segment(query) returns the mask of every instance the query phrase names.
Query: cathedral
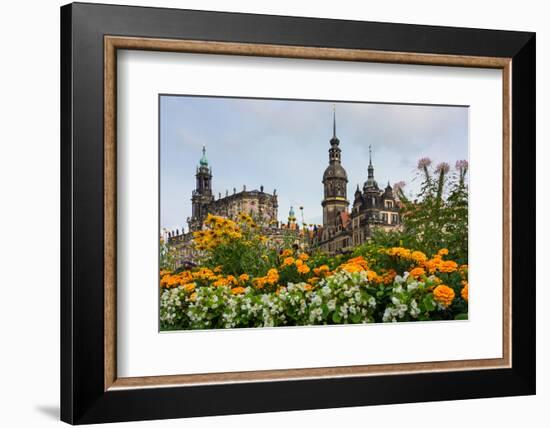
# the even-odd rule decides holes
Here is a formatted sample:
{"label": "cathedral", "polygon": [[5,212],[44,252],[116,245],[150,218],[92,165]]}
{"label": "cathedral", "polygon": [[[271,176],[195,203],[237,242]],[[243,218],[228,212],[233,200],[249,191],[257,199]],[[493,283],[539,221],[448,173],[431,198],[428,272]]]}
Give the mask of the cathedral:
{"label": "cathedral", "polygon": [[277,214],[278,206],[276,189],[272,194],[264,192],[264,187],[261,185],[259,190],[251,190],[247,191],[245,185],[239,193],[235,187],[231,195],[227,190],[224,197],[219,193],[217,200],[212,192],[212,170],[209,166],[206,154],[206,147],[202,148],[202,157],[196,170],[196,187],[192,194],[192,216],[187,220],[190,232],[202,229],[204,220],[208,214],[220,216],[235,220],[239,213],[246,213],[252,216],[259,225],[266,227],[277,223]]}
{"label": "cathedral", "polygon": [[348,175],[342,163],[342,150],[336,132],[336,116],[334,110],[329,152],[329,163],[322,176],[323,191],[322,209],[323,225],[311,228],[297,223],[293,208],[291,206],[287,224],[278,223],[278,199],[276,189],[271,194],[264,192],[264,187],[260,186],[259,190],[247,190],[245,185],[240,192],[234,187],[231,195],[228,190],[223,197],[219,192],[217,199],[212,191],[212,170],[207,159],[205,146],[195,174],[196,184],[191,196],[192,208],[191,216],[187,218],[188,232],[176,230],[167,234],[168,243],[176,248],[180,265],[184,260],[191,262],[195,260],[197,255],[192,245],[193,232],[201,230],[208,214],[216,215],[235,220],[241,212],[251,215],[267,236],[275,242],[282,242],[292,234],[295,245],[317,249],[328,254],[335,254],[349,251],[368,240],[375,229],[393,230],[400,227],[399,201],[389,183],[384,190],[380,189],[374,177],[371,149],[369,145],[369,163],[367,168],[368,176],[362,187],[357,186],[351,208],[347,195]]}
{"label": "cathedral", "polygon": [[333,134],[330,140],[329,157],[329,164],[324,171],[322,181],[324,189],[324,198],[321,204],[323,211],[323,226],[317,229],[311,245],[329,254],[341,253],[350,250],[368,240],[376,228],[390,230],[400,227],[399,200],[395,196],[389,182],[384,190],[380,189],[374,177],[374,167],[372,163],[371,147],[369,145],[369,155],[368,176],[361,190],[358,184],[354,197],[350,211],[347,195],[348,176],[342,164],[342,151],[340,147],[340,141],[336,135],[336,119],[334,110],[333,115]]}

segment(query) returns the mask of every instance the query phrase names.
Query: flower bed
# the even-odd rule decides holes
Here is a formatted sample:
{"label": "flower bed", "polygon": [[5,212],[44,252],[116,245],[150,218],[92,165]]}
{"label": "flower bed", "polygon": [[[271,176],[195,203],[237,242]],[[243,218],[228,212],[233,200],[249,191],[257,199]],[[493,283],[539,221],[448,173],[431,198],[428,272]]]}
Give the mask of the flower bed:
{"label": "flower bed", "polygon": [[443,248],[430,257],[422,252],[400,247],[386,248],[369,244],[362,246],[353,254],[328,257],[322,254],[309,254],[299,249],[277,245],[262,235],[261,230],[248,215],[241,214],[239,222],[209,215],[206,223],[207,229],[195,233],[195,246],[205,253],[200,267],[178,272],[163,269],[160,273],[160,320],[162,330],[311,325],[466,319],[468,310],[467,265],[459,265],[452,260],[447,260],[448,250]]}

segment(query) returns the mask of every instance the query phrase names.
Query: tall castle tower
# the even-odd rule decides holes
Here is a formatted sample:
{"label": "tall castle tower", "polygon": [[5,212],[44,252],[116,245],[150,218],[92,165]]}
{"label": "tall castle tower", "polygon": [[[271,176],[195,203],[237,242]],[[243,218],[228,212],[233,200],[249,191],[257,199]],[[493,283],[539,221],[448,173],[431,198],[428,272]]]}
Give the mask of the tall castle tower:
{"label": "tall castle tower", "polygon": [[333,109],[333,135],[330,141],[329,158],[329,164],[324,172],[322,182],[324,186],[324,198],[322,202],[323,212],[323,224],[324,228],[328,229],[336,227],[337,219],[341,212],[346,212],[349,204],[347,197],[347,182],[348,184],[347,174],[341,163],[341,150],[339,147],[340,141],[336,135],[336,130],[335,109]]}
{"label": "tall castle tower", "polygon": [[204,220],[208,214],[207,210],[209,205],[214,201],[214,197],[212,193],[212,170],[208,165],[208,161],[206,157],[206,149],[204,145],[202,151],[202,156],[196,171],[196,187],[192,194],[192,217],[188,219],[189,229],[192,231],[200,230]]}

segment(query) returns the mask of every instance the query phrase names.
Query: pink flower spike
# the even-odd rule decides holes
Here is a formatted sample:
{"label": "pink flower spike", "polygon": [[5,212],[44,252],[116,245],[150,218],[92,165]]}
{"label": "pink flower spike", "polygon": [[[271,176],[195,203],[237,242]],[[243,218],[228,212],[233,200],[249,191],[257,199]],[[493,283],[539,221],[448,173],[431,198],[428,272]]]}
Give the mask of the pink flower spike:
{"label": "pink flower spike", "polygon": [[393,188],[396,191],[400,190],[398,189],[403,189],[406,185],[407,184],[403,181],[398,181],[400,182],[394,183]]}
{"label": "pink flower spike", "polygon": [[422,158],[418,161],[418,165],[417,168],[421,170],[430,166],[432,162],[430,158],[426,157],[423,158]]}
{"label": "pink flower spike", "polygon": [[445,162],[441,162],[443,163],[438,164],[436,168],[436,172],[439,173],[443,172],[445,174],[449,172],[450,168],[449,164]]}
{"label": "pink flower spike", "polygon": [[467,169],[468,167],[468,161],[464,160],[458,160],[457,162],[456,160],[455,168],[460,171],[460,170]]}

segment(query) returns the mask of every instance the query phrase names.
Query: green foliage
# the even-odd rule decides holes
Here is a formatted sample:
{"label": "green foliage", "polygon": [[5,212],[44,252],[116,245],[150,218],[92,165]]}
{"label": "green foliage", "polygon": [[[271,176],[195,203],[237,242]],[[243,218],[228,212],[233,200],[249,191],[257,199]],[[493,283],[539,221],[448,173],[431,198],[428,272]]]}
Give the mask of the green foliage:
{"label": "green foliage", "polygon": [[403,231],[386,232],[379,230],[373,234],[373,242],[383,247],[402,246],[409,248],[415,248],[428,254],[435,254],[439,248],[449,248],[449,257],[461,264],[466,264],[468,260],[468,191],[466,177],[468,167],[466,161],[458,161],[456,165],[456,172],[450,173],[448,164],[442,163],[431,171],[429,159],[424,159],[419,162],[419,176],[422,181],[417,197],[412,201],[407,198],[401,188],[397,188],[397,194],[402,204],[401,214],[403,223]]}
{"label": "green foliage", "polygon": [[167,245],[164,239],[161,239],[159,246],[159,260],[160,270],[174,271],[176,267],[176,248]]}

